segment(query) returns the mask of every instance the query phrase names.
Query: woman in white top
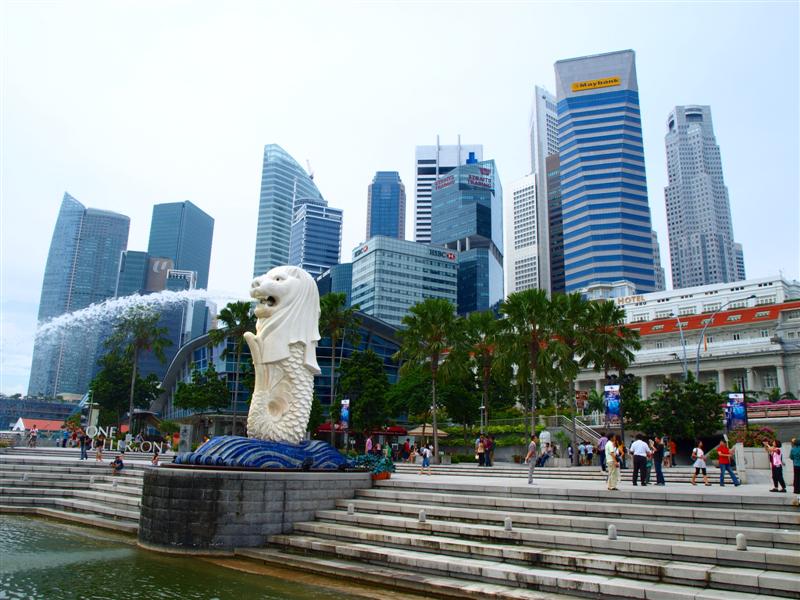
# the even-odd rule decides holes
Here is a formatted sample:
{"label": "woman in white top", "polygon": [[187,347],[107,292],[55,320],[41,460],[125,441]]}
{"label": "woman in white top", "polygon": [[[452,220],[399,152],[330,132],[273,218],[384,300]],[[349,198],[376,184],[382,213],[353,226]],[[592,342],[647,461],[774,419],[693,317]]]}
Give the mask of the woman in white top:
{"label": "woman in white top", "polygon": [[693,450],[692,455],[694,461],[693,465],[695,470],[691,480],[691,485],[696,485],[696,479],[698,474],[702,471],[703,477],[703,481],[706,486],[710,486],[707,474],[707,468],[705,460],[705,454],[703,450],[703,445],[702,441],[698,440],[697,445]]}

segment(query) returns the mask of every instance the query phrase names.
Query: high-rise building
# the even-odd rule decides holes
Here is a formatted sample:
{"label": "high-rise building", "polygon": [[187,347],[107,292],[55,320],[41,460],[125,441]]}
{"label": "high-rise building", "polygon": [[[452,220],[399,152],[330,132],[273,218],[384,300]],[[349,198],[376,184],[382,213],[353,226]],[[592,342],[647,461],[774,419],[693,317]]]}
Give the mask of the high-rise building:
{"label": "high-rise building", "polygon": [[720,150],[714,135],[710,106],[689,105],[675,107],[667,119],[666,147],[668,178],[665,194],[673,285],[675,289],[715,283],[731,282],[741,279],[737,265],[737,254],[733,233],[728,193],[723,177]]}
{"label": "high-rise building", "polygon": [[405,187],[401,180],[398,172],[377,171],[372,182],[368,187],[368,199],[366,240],[379,235],[401,239],[405,239],[405,223],[406,201]]}
{"label": "high-rise building", "polygon": [[440,145],[438,135],[435,145],[416,146],[415,177],[415,223],[414,240],[421,243],[430,243],[432,238],[431,233],[431,201],[432,187],[435,180],[451,171],[458,166],[464,164],[469,153],[473,153],[478,161],[482,160],[483,145],[461,145],[460,136],[456,145]]}
{"label": "high-rise building", "polygon": [[342,263],[333,266],[316,278],[317,285],[320,296],[329,293],[345,293],[345,306],[352,306],[352,271],[353,263]]}
{"label": "high-rise building", "polygon": [[457,298],[457,253],[440,247],[387,237],[379,236],[368,240],[354,249],[352,256],[352,305],[358,304],[361,311],[398,327],[411,307],[428,298],[442,298],[456,304]]}
{"label": "high-rise building", "polygon": [[275,144],[268,144],[264,150],[254,265],[254,276],[261,275],[276,266],[289,264],[290,237],[294,213],[294,203],[296,198],[323,198],[310,175],[282,148]]}
{"label": "high-rise building", "polygon": [[633,284],[639,293],[654,291],[655,281],[650,212],[647,193],[639,101],[634,51],[623,51],[558,61],[555,65],[559,122],[559,146],[566,291],[573,292],[593,284],[624,280]]}
{"label": "high-rise building", "polygon": [[[552,292],[551,257],[553,247],[550,238],[550,208],[547,198],[549,197],[546,158],[558,154],[558,119],[556,105],[556,97],[543,87],[535,86],[530,121],[531,169],[536,185],[536,207],[535,220],[532,226],[536,232],[537,244],[538,281],[535,287]],[[507,293],[515,291],[507,288]],[[505,237],[510,240],[510,234]]]}
{"label": "high-rise building", "polygon": [[502,190],[494,160],[478,161],[472,152],[466,162],[435,181],[431,198],[432,243],[458,251],[458,287],[457,306],[460,314],[490,309],[503,298],[503,237]]}
{"label": "high-rise building", "polygon": [[737,270],[737,280],[745,280],[746,278],[745,265],[744,261],[743,248],[741,243],[735,243],[735,247]]}
{"label": "high-rise building", "polygon": [[175,269],[197,272],[197,288],[207,289],[214,225],[214,219],[188,200],[183,202],[167,203],[154,205],[151,222],[148,249],[148,256],[172,259]]}
{"label": "high-rise building", "polygon": [[[40,323],[113,297],[115,293],[121,254],[126,249],[129,229],[129,217],[117,213],[85,207],[69,194],[65,192],[52,238],[44,275],[38,317]],[[94,329],[60,331],[56,336],[35,340],[28,395],[54,396],[61,393],[85,394],[95,369],[99,346],[100,332]]]}
{"label": "high-rise building", "polygon": [[549,289],[551,293],[565,293],[564,242],[561,200],[560,173],[560,162],[558,154],[548,156],[545,160],[545,167],[547,192],[548,220],[547,234],[549,239]]}
{"label": "high-rise building", "polygon": [[666,288],[666,282],[664,269],[661,262],[660,251],[660,246],[656,231],[652,230],[651,232],[653,249],[654,262],[655,287],[654,291],[664,291]]}
{"label": "high-rise building", "polygon": [[511,201],[504,214],[505,222],[505,289],[507,294],[529,289],[540,289],[540,259],[538,237],[541,230],[537,216],[538,200],[540,196],[536,183],[536,174],[530,174],[512,183],[509,192]]}
{"label": "high-rise building", "polygon": [[313,277],[317,277],[332,266],[339,263],[341,251],[342,225],[343,210],[327,206],[327,202],[321,198],[298,198],[295,202],[295,210],[291,230],[288,264],[299,266],[305,270]]}

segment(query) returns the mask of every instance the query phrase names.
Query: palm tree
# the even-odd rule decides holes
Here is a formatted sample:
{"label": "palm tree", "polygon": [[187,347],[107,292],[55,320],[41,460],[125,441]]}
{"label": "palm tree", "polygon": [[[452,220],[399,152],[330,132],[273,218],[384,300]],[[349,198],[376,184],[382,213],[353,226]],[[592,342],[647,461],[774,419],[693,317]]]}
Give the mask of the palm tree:
{"label": "palm tree", "polygon": [[361,321],[356,313],[359,309],[359,305],[346,306],[346,293],[328,293],[320,298],[320,311],[319,330],[321,335],[329,338],[331,343],[330,394],[330,402],[329,419],[331,431],[331,445],[335,445],[334,410],[336,361],[336,347],[339,341],[348,342],[353,346],[357,346],[360,338],[358,331]]}
{"label": "palm tree", "polygon": [[494,360],[499,347],[500,322],[491,311],[470,313],[463,321],[461,344],[470,358],[470,363],[476,366],[482,383],[482,404],[481,433],[484,433],[484,425],[488,424],[489,388]]}
{"label": "palm tree", "polygon": [[162,364],[166,361],[164,349],[172,345],[172,341],[167,337],[168,333],[167,327],[157,327],[161,314],[150,309],[141,307],[131,307],[117,321],[106,343],[109,347],[124,354],[131,361],[132,367],[129,400],[129,432],[133,434],[134,398],[135,386],[137,375],[138,359],[143,352],[151,351]]}
{"label": "palm tree", "polygon": [[591,303],[588,319],[590,331],[586,359],[587,364],[592,364],[595,371],[602,371],[607,381],[610,369],[617,369],[621,376],[634,359],[634,351],[641,348],[638,331],[624,327],[625,315],[624,310],[611,301]]}
{"label": "palm tree", "polygon": [[236,364],[234,376],[233,408],[232,419],[232,435],[236,435],[237,407],[238,401],[242,351],[245,344],[244,333],[249,332],[255,333],[257,320],[253,312],[251,302],[245,301],[229,302],[216,317],[222,323],[224,327],[209,331],[209,339],[213,345],[225,344],[221,357],[226,359],[228,355],[228,348],[227,339],[233,339],[235,347]]}
{"label": "palm tree", "polygon": [[457,333],[457,319],[454,305],[443,298],[429,298],[413,306],[402,320],[402,325],[406,328],[399,330],[400,348],[394,356],[395,360],[404,360],[403,371],[428,362],[432,377],[431,386],[432,402],[431,407],[434,447],[434,456],[438,458],[438,445],[436,383],[442,357],[447,354],[456,341]]}
{"label": "palm tree", "polygon": [[[535,432],[536,382],[537,372],[543,364],[548,344],[550,340],[551,318],[550,304],[544,290],[530,289],[510,294],[500,305],[500,313],[505,317],[501,323],[507,356],[517,356],[516,360],[524,361],[530,382],[531,404],[531,433]],[[517,372],[518,377],[525,371],[521,370]]]}
{"label": "palm tree", "polygon": [[[554,324],[554,341],[553,348],[557,367],[561,380],[568,382],[568,402],[573,403],[572,436],[573,448],[577,442],[575,394],[575,380],[581,368],[585,363],[590,344],[589,329],[590,302],[584,299],[582,295],[578,293],[562,294],[554,296],[552,304],[553,312],[556,317]],[[575,453],[575,460],[579,456]]]}

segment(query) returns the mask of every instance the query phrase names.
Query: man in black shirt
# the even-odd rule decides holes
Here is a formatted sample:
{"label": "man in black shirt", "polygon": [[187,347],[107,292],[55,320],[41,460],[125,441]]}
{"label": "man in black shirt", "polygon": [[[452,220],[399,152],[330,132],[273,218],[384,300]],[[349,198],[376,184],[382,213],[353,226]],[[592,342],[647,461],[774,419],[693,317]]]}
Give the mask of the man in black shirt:
{"label": "man in black shirt", "polygon": [[665,486],[665,481],[663,471],[662,472],[665,449],[662,437],[656,435],[653,445],[653,456],[652,458],[656,473],[656,485]]}

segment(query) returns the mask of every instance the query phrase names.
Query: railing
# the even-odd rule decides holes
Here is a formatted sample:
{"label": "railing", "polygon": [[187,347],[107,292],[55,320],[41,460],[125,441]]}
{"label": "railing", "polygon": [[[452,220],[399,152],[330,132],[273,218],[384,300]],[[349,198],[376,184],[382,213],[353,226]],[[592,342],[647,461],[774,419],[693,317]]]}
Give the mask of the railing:
{"label": "railing", "polygon": [[800,418],[800,403],[796,404],[781,404],[770,406],[767,405],[757,406],[748,405],[748,409],[747,414],[749,419],[775,418],[796,417]]}
{"label": "railing", "polygon": [[[582,440],[591,441],[596,444],[601,437],[582,420],[577,418],[575,420],[575,429],[577,432],[577,439]],[[545,426],[549,428],[562,428],[571,433],[573,432],[573,424],[571,419],[562,415],[544,417]]]}

